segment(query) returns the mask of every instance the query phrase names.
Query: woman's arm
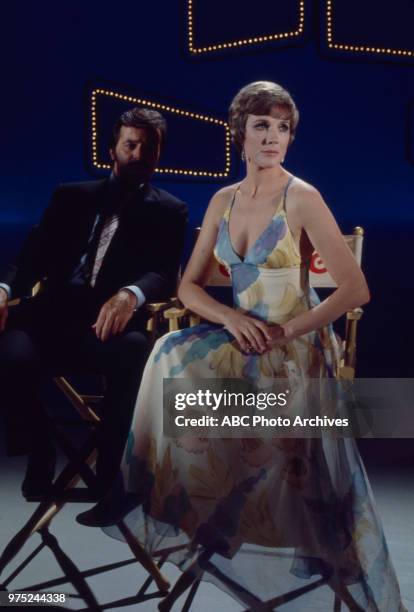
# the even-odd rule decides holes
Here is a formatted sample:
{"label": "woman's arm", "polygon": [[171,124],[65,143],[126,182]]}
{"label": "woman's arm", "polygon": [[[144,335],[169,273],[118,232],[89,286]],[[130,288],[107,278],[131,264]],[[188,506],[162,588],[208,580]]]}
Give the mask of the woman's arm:
{"label": "woman's arm", "polygon": [[332,214],[319,193],[315,188],[308,185],[296,195],[295,213],[302,228],[306,233],[311,243],[320,256],[337,286],[336,290],[326,299],[318,305],[306,312],[299,315],[282,325],[287,341],[291,340],[334,321],[348,310],[366,303],[371,299],[365,278],[351,251],[345,241]]}
{"label": "woman's arm", "polygon": [[213,322],[222,323],[223,316],[229,308],[210,296],[203,288],[207,280],[212,260],[214,247],[216,242],[220,220],[223,214],[226,200],[226,188],[216,193],[210,202],[204,217],[199,235],[185,270],[178,291],[178,296],[185,306],[201,316]]}
{"label": "woman's arm", "polygon": [[212,262],[214,248],[217,238],[219,224],[234,187],[226,187],[215,194],[209,205],[204,218],[200,233],[182,278],[178,292],[178,296],[185,306],[207,320],[224,325],[235,337],[243,350],[249,350],[249,345],[258,352],[264,352],[267,348],[266,341],[271,339],[267,324],[236,311],[211,297],[203,288],[207,280]]}

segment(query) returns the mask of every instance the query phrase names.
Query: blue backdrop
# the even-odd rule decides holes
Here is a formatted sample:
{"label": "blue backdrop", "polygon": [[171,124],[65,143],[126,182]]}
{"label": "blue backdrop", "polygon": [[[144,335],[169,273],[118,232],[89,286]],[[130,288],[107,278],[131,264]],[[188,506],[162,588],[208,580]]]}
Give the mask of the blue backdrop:
{"label": "blue backdrop", "polygon": [[[212,118],[224,119],[232,97],[243,84],[260,79],[276,80],[291,92],[301,113],[297,137],[286,157],[285,168],[319,188],[345,233],[360,224],[366,229],[364,266],[373,295],[360,329],[358,371],[361,376],[412,376],[412,348],[408,336],[412,329],[411,239],[414,222],[413,192],[414,164],[413,102],[414,98],[414,53],[411,27],[414,20],[414,4],[409,0],[378,3],[371,0],[284,1],[258,0],[248,5],[232,0],[208,0],[115,3],[79,0],[35,3],[25,0],[3,7],[2,68],[2,173],[0,217],[0,260],[12,258],[28,226],[38,220],[57,182],[87,179],[103,171],[92,164],[91,91],[98,87]],[[172,114],[168,164],[184,169],[192,158],[196,167],[210,170],[223,165],[225,157],[224,128],[189,117],[178,124]],[[189,203],[191,227],[200,223],[211,194],[240,175],[240,165],[233,153],[229,175],[218,178],[175,173],[158,175],[155,182]],[[98,116],[99,145],[105,154],[104,135],[99,132],[105,118]]]}

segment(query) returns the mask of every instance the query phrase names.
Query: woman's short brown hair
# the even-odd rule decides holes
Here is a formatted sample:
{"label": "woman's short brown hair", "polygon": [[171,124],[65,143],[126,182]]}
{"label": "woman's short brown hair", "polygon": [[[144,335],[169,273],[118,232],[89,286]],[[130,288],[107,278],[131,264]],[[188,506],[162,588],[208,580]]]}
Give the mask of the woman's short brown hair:
{"label": "woman's short brown hair", "polygon": [[271,115],[276,106],[279,116],[290,121],[290,139],[289,144],[293,141],[299,119],[299,113],[293,100],[289,92],[276,83],[267,81],[257,81],[247,85],[240,90],[233,99],[229,108],[229,124],[233,142],[239,153],[242,153],[245,136],[245,128],[248,114],[261,115]]}

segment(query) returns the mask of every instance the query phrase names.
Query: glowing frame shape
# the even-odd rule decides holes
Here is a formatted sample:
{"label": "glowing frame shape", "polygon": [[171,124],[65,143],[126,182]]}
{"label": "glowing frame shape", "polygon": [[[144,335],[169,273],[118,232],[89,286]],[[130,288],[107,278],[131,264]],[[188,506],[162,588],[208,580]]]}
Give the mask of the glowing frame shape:
{"label": "glowing frame shape", "polygon": [[98,147],[97,112],[96,107],[98,95],[102,95],[163,111],[174,113],[178,115],[222,126],[225,130],[225,168],[223,172],[216,172],[197,170],[189,170],[177,168],[156,168],[156,172],[160,174],[214,178],[225,178],[230,175],[231,159],[230,147],[231,145],[231,137],[230,130],[226,122],[223,120],[201,114],[183,110],[169,105],[131,96],[126,95],[107,89],[97,88],[92,90],[91,99],[91,120],[92,142],[92,163],[95,168],[102,169],[110,169],[112,165],[99,163],[98,158]]}
{"label": "glowing frame shape", "polygon": [[408,162],[414,165],[414,99],[410,99],[408,104],[407,121],[407,143],[406,147]]}
{"label": "glowing frame shape", "polygon": [[335,43],[333,40],[332,28],[333,16],[333,6],[334,0],[326,0],[326,18],[327,38],[328,48],[333,49],[357,52],[363,52],[368,53],[410,57],[414,56],[414,51],[391,49],[393,48],[377,47],[369,47],[362,45],[352,45]]}
{"label": "glowing frame shape", "polygon": [[188,46],[190,53],[193,55],[231,48],[236,48],[249,45],[296,37],[303,33],[304,27],[305,0],[299,0],[299,22],[298,29],[294,31],[260,36],[252,36],[248,38],[209,45],[202,47],[196,47],[194,44],[193,21],[193,8],[194,0],[187,0],[187,24]]}

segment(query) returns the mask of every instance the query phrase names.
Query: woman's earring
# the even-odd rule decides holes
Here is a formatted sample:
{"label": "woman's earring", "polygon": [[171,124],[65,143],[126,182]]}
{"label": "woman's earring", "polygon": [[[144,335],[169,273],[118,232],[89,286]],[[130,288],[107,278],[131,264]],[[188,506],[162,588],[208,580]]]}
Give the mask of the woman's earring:
{"label": "woman's earring", "polygon": [[242,161],[245,161],[245,155],[244,148],[241,153],[241,157]]}
{"label": "woman's earring", "polygon": [[282,158],[281,161],[281,163],[284,163],[285,159],[286,158]]}

